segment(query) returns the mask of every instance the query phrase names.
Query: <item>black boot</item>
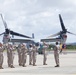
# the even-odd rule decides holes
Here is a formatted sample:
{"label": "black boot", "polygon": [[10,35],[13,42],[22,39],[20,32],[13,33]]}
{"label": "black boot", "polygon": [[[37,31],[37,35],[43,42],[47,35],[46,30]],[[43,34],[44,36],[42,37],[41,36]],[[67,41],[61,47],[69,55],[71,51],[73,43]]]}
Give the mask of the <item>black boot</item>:
{"label": "black boot", "polygon": [[2,65],[1,67],[0,65],[0,69],[3,69]]}
{"label": "black boot", "polygon": [[16,68],[12,65],[9,67],[14,68]]}
{"label": "black boot", "polygon": [[57,67],[59,67],[59,65],[54,66]]}

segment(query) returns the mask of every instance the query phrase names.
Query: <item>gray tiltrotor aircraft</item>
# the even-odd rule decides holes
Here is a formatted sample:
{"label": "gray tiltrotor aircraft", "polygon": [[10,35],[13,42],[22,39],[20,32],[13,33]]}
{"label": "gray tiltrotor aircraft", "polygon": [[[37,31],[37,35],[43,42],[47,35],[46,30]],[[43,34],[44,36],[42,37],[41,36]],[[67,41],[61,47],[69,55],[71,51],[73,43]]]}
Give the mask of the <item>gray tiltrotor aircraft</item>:
{"label": "gray tiltrotor aircraft", "polygon": [[[52,35],[45,39],[41,39],[41,42],[45,41],[46,42],[58,42],[58,41],[63,44],[65,44],[67,38],[67,34],[65,33],[67,33],[71,34],[76,35],[76,34],[72,33],[68,31],[67,30],[64,25],[61,15],[59,13],[59,18],[62,30],[63,31],[61,31],[56,34]],[[55,37],[55,38],[51,38],[53,37]],[[57,37],[54,36],[59,36]]]}
{"label": "gray tiltrotor aircraft", "polygon": [[[16,42],[14,41],[18,42],[22,42],[22,41],[26,42],[31,41],[31,39],[32,37],[27,36],[13,31],[9,29],[8,29],[6,21],[4,20],[2,14],[0,14],[1,17],[4,25],[5,27],[5,32],[1,33],[0,36],[3,35],[3,43],[5,44],[9,42]],[[10,35],[15,36],[13,35],[18,36],[26,38],[30,38],[28,39],[24,39],[26,40],[20,39],[12,39],[10,36]]]}

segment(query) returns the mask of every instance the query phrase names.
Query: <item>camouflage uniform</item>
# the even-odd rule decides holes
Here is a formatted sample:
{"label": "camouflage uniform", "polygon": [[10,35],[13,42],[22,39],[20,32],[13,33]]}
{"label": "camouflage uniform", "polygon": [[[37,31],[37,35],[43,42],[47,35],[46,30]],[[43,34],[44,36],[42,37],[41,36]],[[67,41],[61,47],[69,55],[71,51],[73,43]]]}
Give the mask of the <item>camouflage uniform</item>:
{"label": "camouflage uniform", "polygon": [[8,44],[7,51],[8,63],[8,67],[14,68],[13,64],[14,56],[14,50],[12,45],[10,44]]}
{"label": "camouflage uniform", "polygon": [[43,53],[43,65],[48,65],[46,64],[47,56],[46,50],[47,50],[49,46],[49,45],[44,42],[43,43],[43,51],[42,49]]}
{"label": "camouflage uniform", "polygon": [[18,53],[18,58],[19,66],[22,66],[22,53],[21,48],[21,44],[19,44],[18,47],[17,51]]}
{"label": "camouflage uniform", "polygon": [[0,69],[3,69],[2,64],[3,66],[3,50],[4,50],[1,43],[0,44]]}
{"label": "camouflage uniform", "polygon": [[29,52],[29,65],[32,65],[33,56],[33,52],[32,49],[33,49],[32,45],[30,45]]}
{"label": "camouflage uniform", "polygon": [[56,65],[55,67],[59,67],[59,46],[57,42],[56,41],[56,46],[54,48],[54,54]]}
{"label": "camouflage uniform", "polygon": [[36,64],[36,57],[37,53],[36,55],[37,51],[37,48],[34,44],[33,46],[33,50],[32,48],[33,54],[33,66],[36,66],[35,62]]}
{"label": "camouflage uniform", "polygon": [[25,67],[25,65],[27,57],[27,48],[23,43],[21,47],[22,53],[22,66]]}

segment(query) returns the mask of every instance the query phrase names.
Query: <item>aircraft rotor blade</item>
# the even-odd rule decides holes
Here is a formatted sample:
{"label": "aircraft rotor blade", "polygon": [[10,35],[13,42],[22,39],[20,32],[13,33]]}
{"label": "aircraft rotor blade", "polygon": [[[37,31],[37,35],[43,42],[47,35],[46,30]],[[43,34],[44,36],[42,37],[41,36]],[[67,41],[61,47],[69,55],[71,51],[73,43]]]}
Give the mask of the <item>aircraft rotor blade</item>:
{"label": "aircraft rotor blade", "polygon": [[10,30],[10,34],[17,36],[28,38],[33,38],[28,36],[15,32]]}
{"label": "aircraft rotor blade", "polygon": [[75,34],[71,32],[67,31],[67,33],[74,35],[76,35],[76,34]]}
{"label": "aircraft rotor blade", "polygon": [[0,34],[0,36],[4,34],[4,32]]}
{"label": "aircraft rotor blade", "polygon": [[54,37],[60,35],[60,32],[59,32],[55,34],[47,37],[47,38]]}
{"label": "aircraft rotor blade", "polygon": [[0,14],[4,25],[5,27],[6,30],[7,28],[7,24],[4,20],[2,14]]}
{"label": "aircraft rotor blade", "polygon": [[65,31],[66,31],[66,29],[63,22],[61,15],[59,13],[59,18],[62,30]]}

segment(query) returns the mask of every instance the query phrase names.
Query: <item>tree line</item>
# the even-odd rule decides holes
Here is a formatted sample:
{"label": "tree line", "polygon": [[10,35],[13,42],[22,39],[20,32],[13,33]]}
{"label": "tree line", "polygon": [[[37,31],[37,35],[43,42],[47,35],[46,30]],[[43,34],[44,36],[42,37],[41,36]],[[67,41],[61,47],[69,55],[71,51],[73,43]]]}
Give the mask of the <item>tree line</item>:
{"label": "tree line", "polygon": [[[66,49],[74,49],[75,50],[76,49],[76,45],[66,45]],[[49,49],[54,48],[54,45],[49,45]]]}

